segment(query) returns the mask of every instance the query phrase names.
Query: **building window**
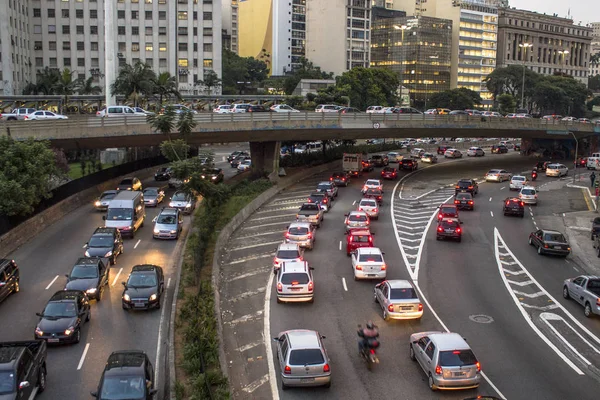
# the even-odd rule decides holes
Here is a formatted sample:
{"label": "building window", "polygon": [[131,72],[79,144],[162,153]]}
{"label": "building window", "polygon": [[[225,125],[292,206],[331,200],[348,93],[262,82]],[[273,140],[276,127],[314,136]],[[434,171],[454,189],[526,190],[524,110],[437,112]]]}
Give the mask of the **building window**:
{"label": "building window", "polygon": [[166,20],[166,11],[159,11],[159,20]]}
{"label": "building window", "polygon": [[206,68],[212,68],[213,66],[213,60],[211,59],[204,59],[203,62],[203,66]]}
{"label": "building window", "polygon": [[213,34],[212,28],[210,27],[207,27],[203,28],[203,35],[206,36],[212,36]]}
{"label": "building window", "polygon": [[48,18],[55,18],[55,9],[51,8],[47,10],[47,14]]}
{"label": "building window", "polygon": [[206,52],[212,52],[213,50],[213,44],[211,43],[204,43],[203,46],[203,51]]}
{"label": "building window", "polygon": [[126,43],[124,42],[119,42],[118,45],[118,51],[121,52],[125,52],[126,50]]}
{"label": "building window", "polygon": [[203,12],[203,20],[208,21],[206,20],[211,20],[213,19],[212,12]]}
{"label": "building window", "polygon": [[76,18],[81,19],[85,16],[84,15],[83,10],[79,9],[74,11],[76,12]]}
{"label": "building window", "polygon": [[43,42],[41,41],[35,41],[34,44],[34,50],[42,50],[43,48]]}
{"label": "building window", "polygon": [[178,20],[186,20],[188,19],[188,15],[187,11],[178,11],[177,16]]}
{"label": "building window", "polygon": [[69,58],[64,58],[63,61],[63,65],[66,67],[70,67],[71,65],[71,59]]}
{"label": "building window", "polygon": [[166,27],[159,27],[159,36],[165,36],[167,34],[167,30]]}
{"label": "building window", "polygon": [[139,43],[135,42],[131,44],[133,45],[132,46],[131,51],[134,52],[139,52],[140,48],[140,47]]}
{"label": "building window", "polygon": [[188,28],[186,27],[178,27],[178,35],[180,35],[184,36],[188,35]]}
{"label": "building window", "polygon": [[178,50],[181,51],[187,51],[188,49],[188,44],[186,43],[178,43]]}
{"label": "building window", "polygon": [[43,58],[41,57],[36,57],[35,60],[35,66],[38,67],[42,67],[43,65]]}
{"label": "building window", "polygon": [[54,25],[48,25],[48,32],[51,33],[56,33],[56,26]]}
{"label": "building window", "polygon": [[90,34],[95,35],[99,34],[98,33],[98,26],[90,26]]}
{"label": "building window", "polygon": [[195,10],[193,13],[193,19],[195,22],[198,18],[198,14]]}
{"label": "building window", "polygon": [[145,20],[152,20],[152,11],[145,11]]}
{"label": "building window", "polygon": [[166,52],[167,50],[167,44],[163,42],[164,43],[159,43],[159,51],[162,52]]}
{"label": "building window", "polygon": [[179,83],[188,83],[188,75],[179,75]]}
{"label": "building window", "polygon": [[91,67],[94,68],[98,68],[99,66],[99,59],[97,58],[92,58],[91,61]]}
{"label": "building window", "polygon": [[57,48],[56,41],[50,41],[49,44],[49,50],[56,50]]}
{"label": "building window", "polygon": [[49,59],[49,66],[52,67],[57,67],[57,58],[52,57],[50,58]]}
{"label": "building window", "polygon": [[42,32],[42,28],[41,25],[34,25],[34,33],[39,34],[43,33]]}
{"label": "building window", "polygon": [[131,19],[133,20],[137,20],[139,17],[139,11],[135,10],[132,10],[131,13]]}
{"label": "building window", "polygon": [[184,59],[180,58],[179,60],[178,58],[178,66],[181,67],[188,67],[189,63],[188,59]]}
{"label": "building window", "polygon": [[77,44],[77,50],[80,51],[84,51],[85,49],[85,42],[78,41]]}
{"label": "building window", "polygon": [[62,46],[63,50],[71,50],[71,43],[67,41],[63,41],[63,42]]}
{"label": "building window", "polygon": [[161,58],[160,60],[159,58],[159,68],[166,68],[167,66],[167,60],[165,58]]}
{"label": "building window", "polygon": [[62,25],[62,33],[65,34],[70,34],[70,26],[68,25]]}
{"label": "building window", "polygon": [[41,9],[39,8],[34,8],[33,11],[33,17],[41,17]]}
{"label": "building window", "polygon": [[97,9],[90,9],[90,19],[97,19],[98,17]]}
{"label": "building window", "polygon": [[91,51],[98,51],[98,42],[90,42],[90,47]]}
{"label": "building window", "polygon": [[145,50],[148,51],[153,51],[153,45],[151,44],[146,44],[145,46]]}
{"label": "building window", "polygon": [[62,9],[61,12],[62,18],[69,18],[69,9]]}
{"label": "building window", "polygon": [[146,58],[145,62],[148,66],[152,68],[154,64],[153,59],[151,58],[147,59]]}
{"label": "building window", "polygon": [[118,10],[117,13],[117,18],[120,19],[125,19],[125,10]]}
{"label": "building window", "polygon": [[137,35],[135,36],[139,35],[139,27],[135,26],[132,26],[132,35]]}
{"label": "building window", "polygon": [[118,35],[125,35],[126,33],[126,31],[125,26],[118,26]]}
{"label": "building window", "polygon": [[83,35],[84,33],[84,27],[83,25],[80,25],[76,26],[76,34],[80,34]]}

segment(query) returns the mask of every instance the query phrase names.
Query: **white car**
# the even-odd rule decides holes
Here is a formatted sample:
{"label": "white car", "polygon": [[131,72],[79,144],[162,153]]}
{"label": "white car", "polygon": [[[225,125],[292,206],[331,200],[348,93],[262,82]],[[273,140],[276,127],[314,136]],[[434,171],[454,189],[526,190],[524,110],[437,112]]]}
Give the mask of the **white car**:
{"label": "white car", "polygon": [[383,113],[384,111],[384,107],[382,106],[370,106],[366,109],[366,113]]}
{"label": "white car", "polygon": [[423,305],[418,297],[416,290],[410,282],[406,280],[387,280],[376,285],[374,289],[374,300],[381,306],[382,312],[382,318],[386,321],[390,319],[420,319],[423,314]]}
{"label": "white car", "polygon": [[146,115],[145,113],[136,111],[132,108],[127,106],[109,106],[104,109],[97,112],[96,115],[98,117],[145,117]]}
{"label": "white car", "polygon": [[287,113],[296,113],[300,112],[300,111],[293,108],[288,105],[284,104],[277,104],[279,105],[274,105],[270,107],[270,110],[274,112]]}
{"label": "white car", "polygon": [[436,155],[432,153],[429,152],[425,152],[421,157],[421,162],[430,163],[437,163],[438,159]]}
{"label": "white car", "polygon": [[230,105],[218,105],[213,109],[213,113],[225,114],[226,113],[232,113],[232,106]]}
{"label": "white car", "polygon": [[568,116],[563,118],[562,117],[561,121],[576,122],[577,120],[577,118],[570,116]]}
{"label": "white car", "polygon": [[283,262],[288,262],[303,261],[303,249],[300,248],[298,244],[294,243],[281,243],[278,247],[273,260],[273,266],[274,272],[277,272]]}
{"label": "white car", "polygon": [[495,169],[488,171],[485,176],[485,181],[487,182],[491,181],[498,182],[502,182],[507,180],[511,180],[512,174],[505,170],[501,169]]}
{"label": "white car", "polygon": [[358,205],[358,211],[364,211],[369,217],[369,218],[377,220],[379,218],[379,214],[380,210],[376,200],[371,198],[362,198]]}
{"label": "white car", "polygon": [[351,254],[352,266],[355,280],[364,279],[386,279],[387,267],[383,257],[383,254],[379,248],[371,247],[362,247],[357,249]]}
{"label": "white car", "polygon": [[243,172],[249,170],[251,167],[251,159],[247,158],[248,159],[245,159],[239,164],[237,168],[238,172]]}
{"label": "white car", "polygon": [[444,154],[444,157],[447,158],[462,158],[462,154],[459,150],[455,149],[447,149]]}
{"label": "white car", "polygon": [[485,154],[484,150],[479,147],[470,147],[467,151],[467,156],[472,157],[484,156]]}
{"label": "white car", "polygon": [[538,197],[537,191],[535,187],[529,186],[523,186],[519,194],[519,198],[523,203],[537,205]]}
{"label": "white car", "polygon": [[436,115],[438,114],[437,109],[429,109],[425,111],[424,114],[429,115]]}
{"label": "white car", "polygon": [[391,163],[399,163],[403,158],[403,156],[396,152],[389,152],[388,154],[387,152],[388,162]]}
{"label": "white car", "polygon": [[24,116],[24,120],[29,120],[27,121],[36,120],[64,120],[68,119],[68,117],[64,115],[56,114],[50,111],[40,110],[39,110]]}
{"label": "white car", "polygon": [[549,164],[546,169],[546,176],[549,177],[559,177],[568,175],[568,169],[565,165],[561,164]]}
{"label": "white car", "polygon": [[363,186],[362,191],[361,189],[362,195],[366,193],[368,189],[380,189],[383,193],[383,185],[380,180],[376,179],[368,179]]}
{"label": "white car", "polygon": [[232,109],[231,112],[234,113],[246,113],[248,108],[252,106],[251,104],[244,103],[240,103],[238,104],[234,104]]}
{"label": "white car", "polygon": [[511,190],[517,190],[519,191],[524,187],[527,182],[527,177],[519,175],[516,175],[511,178],[509,186],[510,191]]}

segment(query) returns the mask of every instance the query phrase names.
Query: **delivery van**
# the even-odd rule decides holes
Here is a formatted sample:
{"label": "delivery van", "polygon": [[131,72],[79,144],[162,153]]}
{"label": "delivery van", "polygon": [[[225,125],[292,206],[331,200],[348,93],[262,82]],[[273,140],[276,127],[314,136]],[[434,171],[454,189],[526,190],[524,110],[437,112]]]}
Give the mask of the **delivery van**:
{"label": "delivery van", "polygon": [[105,221],[105,226],[117,228],[123,236],[129,236],[133,238],[137,230],[144,225],[144,221],[146,216],[145,211],[145,207],[143,193],[138,191],[120,191],[111,201],[108,207],[106,216],[102,217]]}

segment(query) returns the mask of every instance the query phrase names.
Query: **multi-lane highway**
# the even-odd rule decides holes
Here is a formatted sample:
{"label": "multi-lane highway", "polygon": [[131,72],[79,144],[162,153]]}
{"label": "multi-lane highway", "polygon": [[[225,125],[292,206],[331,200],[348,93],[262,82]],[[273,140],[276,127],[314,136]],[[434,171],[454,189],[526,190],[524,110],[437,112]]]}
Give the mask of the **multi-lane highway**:
{"label": "multi-lane highway", "polygon": [[[286,227],[293,219],[297,209],[320,180],[328,179],[328,174],[322,174],[299,183],[279,195],[252,215],[227,244],[228,254],[222,262],[223,288],[221,300],[227,358],[236,398],[271,398],[273,390],[275,398],[339,398],[350,399],[379,398],[432,399],[441,397],[428,389],[426,375],[408,358],[408,338],[411,333],[430,330],[454,330],[465,337],[479,359],[485,376],[479,390],[445,393],[444,398],[458,399],[478,395],[492,395],[509,399],[595,399],[600,388],[600,340],[600,320],[584,318],[580,305],[560,297],[564,278],[591,271],[571,258],[540,257],[526,242],[542,215],[546,220],[558,213],[588,209],[579,188],[543,189],[543,184],[557,179],[542,176],[534,184],[540,186],[540,205],[526,208],[526,218],[503,217],[501,201],[517,192],[509,192],[508,183],[481,183],[474,211],[461,211],[464,234],[462,242],[435,241],[435,223],[429,224],[436,207],[454,194],[448,186],[461,178],[481,178],[490,168],[504,168],[514,173],[531,169],[533,161],[513,153],[506,155],[487,155],[483,158],[446,161],[405,178],[394,190],[395,182],[386,182],[384,204],[379,220],[372,223],[376,246],[383,250],[388,267],[387,279],[410,279],[417,285],[426,307],[422,321],[383,322],[379,305],[373,302],[373,282],[354,282],[350,260],[345,253],[343,214],[356,208],[363,179],[353,180],[349,187],[340,189],[340,194],[316,235],[315,250],[305,252],[305,258],[315,269],[315,299],[313,304],[277,304],[271,278],[272,257]],[[296,389],[282,392],[272,345],[267,341],[281,331],[296,328],[315,329],[327,337],[325,344],[331,358],[332,388]],[[356,324],[363,324],[371,319],[379,326],[381,335],[380,362],[373,372],[369,372],[357,353]],[[378,169],[363,178],[379,176]]]}
{"label": "multi-lane highway", "polygon": [[[163,267],[165,274],[166,292],[163,298],[163,305],[172,304],[176,273],[185,237],[189,228],[190,217],[185,217],[184,234],[178,241],[152,240],[153,219],[163,206],[167,206],[173,190],[167,189],[165,200],[159,208],[146,208],[146,222],[134,239],[125,239],[125,249],[115,265],[110,268],[109,285],[100,302],[92,301],[91,321],[84,326],[80,344],[52,347],[48,350],[48,382],[46,391],[38,398],[53,400],[90,398],[89,392],[96,389],[104,366],[110,353],[117,350],[137,349],[146,351],[155,367],[160,400],[167,381],[166,335],[171,307],[163,307],[158,310],[138,312],[126,311],[121,308],[122,285],[134,265],[145,263],[155,264]],[[20,269],[20,292],[8,298],[0,304],[0,341],[29,340],[34,339],[34,331],[37,321],[36,312],[42,312],[46,303],[53,293],[63,289],[66,281],[65,277],[79,257],[83,257],[84,246],[97,226],[103,226],[102,213],[95,211],[91,204],[74,210],[62,220],[49,228],[9,256],[17,261]],[[216,165],[224,170],[226,179],[236,173],[222,158],[234,150],[243,150],[238,146],[215,148]],[[167,182],[143,181],[144,187],[161,186]]]}

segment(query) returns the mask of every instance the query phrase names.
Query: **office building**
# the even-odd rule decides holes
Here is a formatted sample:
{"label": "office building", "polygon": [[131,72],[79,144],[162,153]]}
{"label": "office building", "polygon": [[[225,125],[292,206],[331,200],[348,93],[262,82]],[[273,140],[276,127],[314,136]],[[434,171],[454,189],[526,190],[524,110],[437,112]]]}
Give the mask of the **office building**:
{"label": "office building", "polygon": [[[600,55],[600,22],[595,22],[590,24],[592,28],[592,41],[590,49],[590,55],[592,56],[596,55]],[[590,61],[589,68],[589,77],[593,76],[600,75],[600,59],[597,63],[595,59]]]}
{"label": "office building", "polygon": [[[138,61],[146,62],[157,72],[168,72],[177,77],[180,93],[191,94],[202,90],[193,84],[203,78],[204,72],[211,69],[221,76],[221,44],[222,36],[221,13],[222,9],[220,0],[156,0],[152,1],[124,0],[27,0],[19,11],[8,8],[9,13],[0,13],[0,39],[2,43],[2,60],[16,59],[12,67],[2,63],[4,93],[20,94],[26,82],[35,80],[35,72],[45,67],[61,69],[68,68],[74,72],[76,77],[93,77],[95,86],[107,87],[110,76],[115,76],[119,64],[134,64]],[[114,17],[109,21],[105,20],[105,3],[114,6],[107,14]],[[2,20],[12,16],[12,27]],[[112,48],[105,48],[105,43],[110,43]],[[9,5],[18,3],[10,0]]]}
{"label": "office building", "polygon": [[223,41],[223,47],[228,49],[237,54],[238,50],[238,0],[222,0],[222,27],[224,40]]}
{"label": "office building", "polygon": [[572,76],[587,85],[590,67],[589,63],[593,28],[573,24],[573,20],[552,15],[541,14],[531,11],[508,8],[501,8],[499,12],[499,31],[497,67],[504,67],[511,65],[523,65],[535,72],[546,75],[551,75],[557,72],[562,72]]}
{"label": "office building", "polygon": [[424,16],[410,17],[380,18],[373,21],[371,43],[371,66],[375,68],[386,68],[398,73],[402,87],[409,88],[411,100],[414,106],[424,108],[431,94],[450,89],[451,79],[452,33],[452,20]]}

